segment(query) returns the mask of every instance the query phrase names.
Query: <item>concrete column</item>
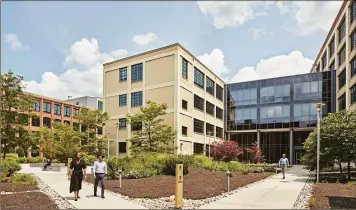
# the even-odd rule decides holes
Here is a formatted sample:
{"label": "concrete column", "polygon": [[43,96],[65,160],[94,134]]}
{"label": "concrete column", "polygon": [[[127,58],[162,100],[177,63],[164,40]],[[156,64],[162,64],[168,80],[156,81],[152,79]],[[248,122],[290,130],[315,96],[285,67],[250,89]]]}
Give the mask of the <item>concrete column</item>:
{"label": "concrete column", "polygon": [[231,136],[230,133],[227,133],[227,140],[231,140]]}
{"label": "concrete column", "polygon": [[290,148],[289,159],[290,164],[294,164],[293,155],[294,151],[293,150],[293,131],[291,128],[290,132],[290,136],[289,143],[290,144],[289,147]]}
{"label": "concrete column", "polygon": [[260,130],[258,130],[257,133],[257,145],[259,149],[260,147]]}

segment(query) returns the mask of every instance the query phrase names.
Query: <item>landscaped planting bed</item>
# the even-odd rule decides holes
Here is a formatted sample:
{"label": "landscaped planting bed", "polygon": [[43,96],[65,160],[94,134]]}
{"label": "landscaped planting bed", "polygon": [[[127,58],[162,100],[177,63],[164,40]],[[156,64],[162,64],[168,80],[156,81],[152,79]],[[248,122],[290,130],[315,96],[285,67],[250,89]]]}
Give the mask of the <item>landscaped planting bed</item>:
{"label": "landscaped planting bed", "polygon": [[319,184],[314,184],[314,188],[312,194],[312,196],[309,200],[309,205],[311,209],[356,209],[356,184],[351,184],[329,183],[317,183]]}
{"label": "landscaped planting bed", "polygon": [[[132,198],[154,198],[169,197],[175,194],[175,176],[169,175],[160,175],[152,177],[137,179],[122,179],[122,189],[118,188],[119,184],[119,180],[106,180],[106,186],[108,190],[122,194]],[[227,188],[227,177],[225,172],[218,171],[214,172],[209,170],[198,168],[191,168],[188,174],[185,175],[183,179],[184,187],[184,199],[202,199],[217,196],[225,192]],[[237,173],[233,173],[233,175],[230,179],[230,191],[238,188],[266,178],[272,174],[270,173],[251,173],[247,174]],[[88,182],[93,183],[94,179],[93,176],[88,176]]]}
{"label": "landscaped planting bed", "polygon": [[25,193],[17,192],[19,193],[11,194],[1,194],[0,199],[1,197],[1,209],[58,209],[57,205],[46,195],[40,192],[23,192]]}

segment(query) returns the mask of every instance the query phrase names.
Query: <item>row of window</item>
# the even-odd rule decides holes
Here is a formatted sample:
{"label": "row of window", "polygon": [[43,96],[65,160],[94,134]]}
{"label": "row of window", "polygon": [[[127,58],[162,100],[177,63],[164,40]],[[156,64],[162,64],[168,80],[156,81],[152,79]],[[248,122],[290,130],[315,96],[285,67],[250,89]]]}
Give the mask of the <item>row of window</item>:
{"label": "row of window", "polygon": [[[207,76],[206,77],[206,84],[205,81],[205,76],[203,72],[198,69],[199,68],[194,67],[194,84],[203,89],[205,87],[206,91],[217,98],[221,100],[223,100],[223,88],[221,87],[217,84],[215,84],[215,82]],[[186,59],[182,58],[182,76],[183,78],[188,80],[188,62]]]}
{"label": "row of window", "polygon": [[[211,103],[196,95],[194,95],[194,108],[195,108],[203,112],[205,111],[205,105],[206,107],[206,113],[216,117],[220,119],[223,119],[223,110]],[[184,99],[183,101],[182,106],[183,109],[187,109],[187,103]]]}
{"label": "row of window", "polygon": [[[51,103],[44,102],[43,105],[43,112],[50,113],[51,113]],[[54,105],[54,112],[52,112],[56,115],[61,115],[61,111],[62,109],[61,105],[55,104]],[[70,117],[71,110],[70,107],[64,106],[64,113],[63,111],[64,116],[66,116]],[[34,111],[40,112],[41,108],[40,103],[40,101],[35,101],[34,107]],[[74,109],[74,116],[77,116],[79,113],[79,109]]]}
{"label": "row of window", "polygon": [[[210,136],[214,136],[214,132],[216,137],[223,138],[223,129],[217,126],[212,125],[208,123],[205,123],[205,128],[204,126],[204,122],[200,120],[196,119],[194,119],[194,124],[193,131],[196,133],[204,134],[204,129],[206,134],[206,135]],[[182,126],[182,135],[187,135],[187,127]],[[214,130],[214,126],[215,128],[215,133]]]}
{"label": "row of window", "polygon": [[[339,110],[340,111],[344,109],[346,109],[346,94],[343,94],[342,96],[338,98],[338,102]],[[355,85],[350,88],[351,102],[350,104],[356,103],[356,85]]]}
{"label": "row of window", "polygon": [[[143,64],[141,63],[139,64],[135,64],[131,66],[131,82],[139,82],[143,80]],[[127,81],[128,77],[127,71],[127,67],[124,67],[119,69],[119,80],[120,82],[124,82]]]}
{"label": "row of window", "polygon": [[[31,125],[35,127],[39,127],[40,125],[40,118],[38,116],[34,116],[30,118],[32,119],[31,122],[32,122]],[[43,125],[49,127],[47,128],[51,128],[52,123],[52,119],[47,117],[43,117]],[[70,121],[65,120],[62,122],[69,124],[70,126]],[[55,122],[61,122],[61,120],[59,119],[54,119]]]}
{"label": "row of window", "polygon": [[[142,106],[143,102],[143,92],[141,91],[137,92],[135,92],[131,93],[131,107]],[[126,106],[127,104],[127,94],[123,94],[119,95],[119,106]]]}

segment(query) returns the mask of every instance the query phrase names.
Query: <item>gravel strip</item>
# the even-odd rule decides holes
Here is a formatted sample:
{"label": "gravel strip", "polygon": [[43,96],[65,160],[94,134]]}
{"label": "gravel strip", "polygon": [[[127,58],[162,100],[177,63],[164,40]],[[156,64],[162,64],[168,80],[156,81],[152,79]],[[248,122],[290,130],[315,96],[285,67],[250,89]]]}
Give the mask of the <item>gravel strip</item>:
{"label": "gravel strip", "polygon": [[308,178],[303,188],[298,196],[298,197],[293,207],[293,209],[309,209],[309,199],[312,195],[313,186],[314,184],[313,180],[314,178],[313,174],[309,174]]}
{"label": "gravel strip", "polygon": [[39,187],[40,191],[49,196],[55,203],[59,208],[60,209],[77,209],[65,199],[62,197],[52,189],[39,178],[35,175],[31,173],[32,176],[34,177],[38,184],[38,189]]}
{"label": "gravel strip", "polygon": [[[136,198],[131,198],[127,196],[126,196],[106,190],[105,194],[106,193],[109,193],[115,196],[125,199],[142,206],[151,209],[175,209],[175,196],[173,195],[169,197],[165,197],[156,199]],[[275,176],[275,174],[264,179],[255,182],[236,189],[232,191],[223,193],[223,194],[214,197],[203,199],[198,200],[186,199],[183,200],[184,205],[183,205],[182,209],[196,209],[202,206],[207,204],[221,199],[237,192],[245,188],[247,188],[260,183]],[[93,186],[93,184],[87,182],[83,182],[88,185]]]}

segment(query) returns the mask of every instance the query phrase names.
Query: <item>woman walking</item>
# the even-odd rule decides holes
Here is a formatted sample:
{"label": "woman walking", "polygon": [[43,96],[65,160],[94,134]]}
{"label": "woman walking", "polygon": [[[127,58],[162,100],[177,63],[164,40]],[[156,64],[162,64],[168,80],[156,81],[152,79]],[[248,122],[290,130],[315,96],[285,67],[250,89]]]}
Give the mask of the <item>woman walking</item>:
{"label": "woman walking", "polygon": [[70,164],[70,193],[74,192],[75,199],[73,200],[77,201],[79,197],[79,191],[81,190],[82,186],[83,175],[84,175],[84,179],[86,179],[86,165],[85,161],[81,158],[81,154],[78,152],[75,157]]}

